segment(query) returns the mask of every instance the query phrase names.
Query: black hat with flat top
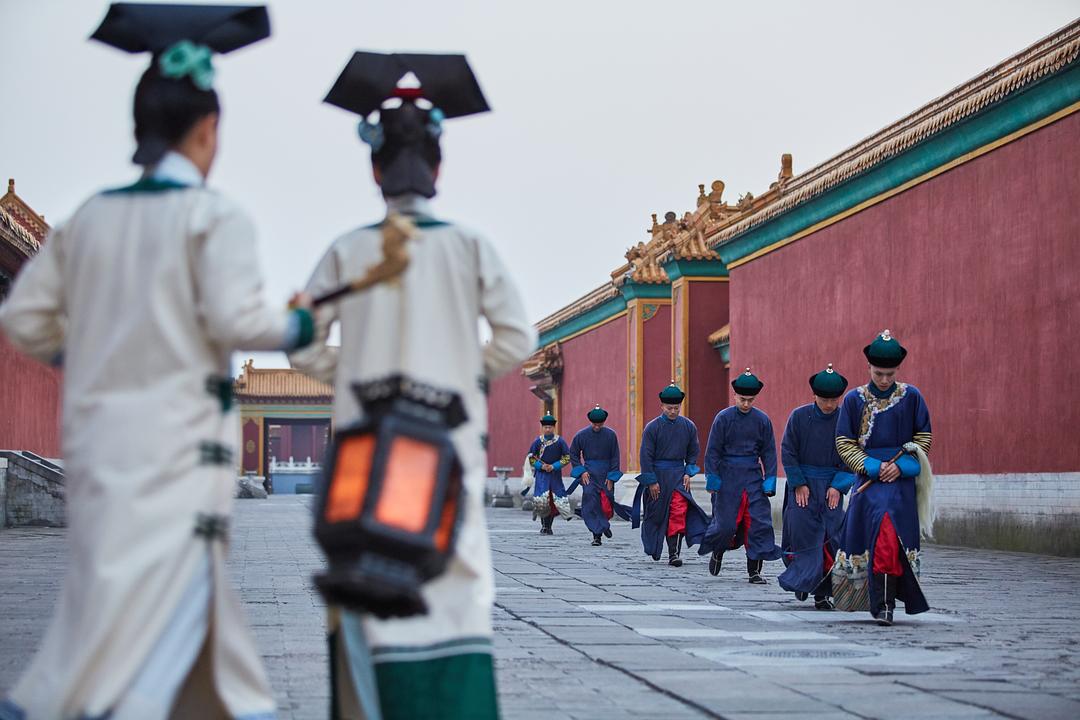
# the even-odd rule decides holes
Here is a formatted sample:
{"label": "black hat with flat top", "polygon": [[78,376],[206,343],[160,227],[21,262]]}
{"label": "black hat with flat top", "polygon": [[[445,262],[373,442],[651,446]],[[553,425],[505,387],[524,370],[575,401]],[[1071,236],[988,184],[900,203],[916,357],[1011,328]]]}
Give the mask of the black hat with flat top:
{"label": "black hat with flat top", "polygon": [[136,90],[134,108],[136,151],[133,158],[135,163],[146,166],[156,165],[170,148],[176,145],[199,119],[221,110],[213,86],[215,73],[212,62],[213,53],[228,53],[270,36],[270,21],[265,6],[126,3],[113,3],[91,38],[128,53],[152,53],[151,65],[144,73]]}
{"label": "black hat with flat top", "polygon": [[[394,97],[409,99],[423,98],[439,109],[445,118],[452,118],[485,112],[491,110],[464,55],[459,54],[383,53],[356,51],[324,99],[325,102],[365,117],[375,111],[381,109],[384,102]],[[411,72],[419,82],[419,88],[401,88],[412,92],[401,93],[398,88],[399,82]]]}
{"label": "black hat with flat top", "polygon": [[373,164],[379,171],[379,181],[384,197],[393,197],[408,194],[418,194],[429,198],[435,195],[435,180],[441,157],[440,141],[443,120],[484,112],[490,109],[464,54],[380,53],[358,51],[351,57],[323,101],[361,116],[358,130],[361,140],[371,147]]}
{"label": "black hat with flat top", "polygon": [[130,53],[150,52],[156,55],[178,42],[186,40],[223,54],[246,46],[270,36],[270,24],[266,6],[127,3],[113,3],[102,22],[90,38]]}

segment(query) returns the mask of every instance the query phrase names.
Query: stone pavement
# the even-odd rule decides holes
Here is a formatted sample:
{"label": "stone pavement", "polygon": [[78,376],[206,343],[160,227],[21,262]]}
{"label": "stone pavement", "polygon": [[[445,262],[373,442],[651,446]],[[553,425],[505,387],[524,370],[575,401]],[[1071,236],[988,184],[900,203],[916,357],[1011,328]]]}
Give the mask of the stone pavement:
{"label": "stone pavement", "polygon": [[[681,570],[642,556],[636,532],[623,522],[615,524],[615,538],[594,549],[581,521],[556,521],[554,537],[542,537],[526,512],[488,510],[497,575],[496,648],[502,711],[506,720],[542,720],[623,718],[765,720],[805,715],[826,720],[845,718],[1080,718],[1080,650],[1076,649],[1080,562],[1069,559],[929,546],[924,555],[924,588],[935,610],[922,616],[903,616],[894,628],[878,628],[865,613],[818,612],[775,586],[779,563],[767,563],[768,587],[748,585],[742,553],[730,553],[720,578],[708,576],[706,559],[690,554]],[[282,718],[325,718],[327,694],[322,605],[308,578],[322,564],[309,533],[308,497],[276,496],[267,501],[238,501],[231,564],[278,698]],[[0,532],[0,694],[11,686],[45,628],[64,566],[63,530],[11,529]]]}

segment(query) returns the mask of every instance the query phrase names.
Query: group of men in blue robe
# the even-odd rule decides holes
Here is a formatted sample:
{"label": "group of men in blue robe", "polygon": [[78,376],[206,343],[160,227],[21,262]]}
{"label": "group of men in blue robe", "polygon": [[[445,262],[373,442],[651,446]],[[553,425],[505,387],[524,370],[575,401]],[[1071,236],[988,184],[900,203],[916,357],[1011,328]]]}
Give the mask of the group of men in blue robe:
{"label": "group of men in blue robe", "polygon": [[[862,600],[880,624],[891,626],[897,598],[911,615],[929,609],[918,582],[920,529],[918,494],[929,497],[930,488],[915,483],[930,477],[926,456],[931,440],[929,413],[918,389],[896,380],[897,369],[908,353],[887,329],[864,348],[871,382],[847,392],[848,381],[830,365],[808,378],[814,401],[793,410],[786,424],[780,454],[787,480],[783,503],[783,539],[776,545],[769,498],[776,494],[777,460],[773,426],[767,414],[752,406],[765,384],[748,368],[731,382],[735,403],[714,416],[704,456],[705,485],[711,499],[711,517],[697,504],[690,491],[692,477],[702,471],[697,464],[700,449],[696,424],[680,414],[684,393],[673,383],[659,393],[661,413],[646,424],[641,438],[639,484],[632,508],[615,502],[614,485],[621,476],[618,437],[604,425],[608,414],[597,405],[587,416],[591,424],[576,434],[569,448],[554,432],[555,419],[549,413],[540,420],[546,432],[534,441],[528,459],[535,469],[534,497],[566,497],[581,483],[583,494],[580,513],[598,546],[611,532],[609,520],[615,513],[639,527],[644,554],[660,561],[666,543],[669,566],[680,567],[683,544],[709,556],[709,573],[719,576],[725,551],[745,547],[749,583],[764,584],[763,561],[782,559],[786,567],[777,580],[801,601],[813,595],[816,609],[833,610],[833,577]],[[575,484],[564,489],[560,468],[570,463]],[[540,532],[551,534],[551,514]],[[845,512],[843,498],[855,487]]]}

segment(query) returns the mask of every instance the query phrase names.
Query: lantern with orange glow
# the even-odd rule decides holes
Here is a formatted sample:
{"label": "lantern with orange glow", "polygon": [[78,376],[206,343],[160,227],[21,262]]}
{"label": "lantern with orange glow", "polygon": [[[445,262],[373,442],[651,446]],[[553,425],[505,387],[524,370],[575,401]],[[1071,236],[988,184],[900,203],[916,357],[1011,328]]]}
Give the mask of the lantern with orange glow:
{"label": "lantern with orange glow", "polygon": [[396,376],[352,386],[366,414],[361,421],[337,432],[318,500],[315,534],[328,559],[328,571],[316,576],[315,583],[328,602],[385,617],[425,614],[428,610],[419,590],[422,584],[442,573],[452,555],[463,493],[462,469],[448,432],[466,420],[460,395]]}

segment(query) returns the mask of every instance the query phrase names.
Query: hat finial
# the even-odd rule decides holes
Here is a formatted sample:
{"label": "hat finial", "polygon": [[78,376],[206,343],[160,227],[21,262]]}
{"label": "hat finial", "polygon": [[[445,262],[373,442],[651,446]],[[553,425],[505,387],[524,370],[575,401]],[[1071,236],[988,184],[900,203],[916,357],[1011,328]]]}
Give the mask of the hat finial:
{"label": "hat finial", "polygon": [[882,340],[889,342],[892,338],[890,330],[886,328],[881,335]]}
{"label": "hat finial", "polygon": [[832,373],[834,372],[833,365],[832,363],[828,363],[826,370],[827,373]]}
{"label": "hat finial", "polygon": [[750,366],[746,367],[744,374],[747,375],[752,375]]}

